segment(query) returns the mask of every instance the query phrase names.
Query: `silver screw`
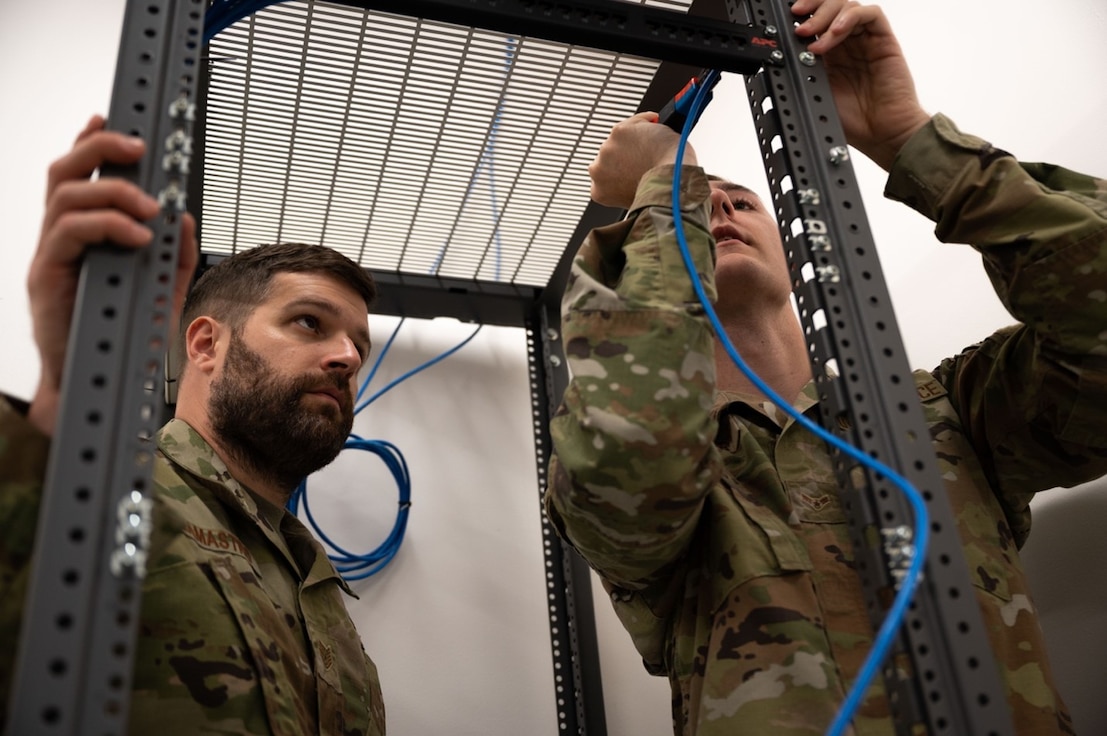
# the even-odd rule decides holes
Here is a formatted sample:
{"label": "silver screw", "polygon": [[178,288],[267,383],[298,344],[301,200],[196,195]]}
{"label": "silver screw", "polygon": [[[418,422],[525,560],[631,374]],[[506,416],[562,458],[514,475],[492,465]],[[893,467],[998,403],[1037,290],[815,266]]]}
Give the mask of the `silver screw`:
{"label": "silver screw", "polygon": [[778,32],[777,26],[771,25],[767,25],[765,28],[765,34],[768,36],[776,36]]}
{"label": "silver screw", "polygon": [[171,103],[168,111],[171,118],[176,119],[183,118],[188,121],[193,121],[195,118],[195,104],[191,103],[186,94],[181,94],[178,98]]}
{"label": "silver screw", "polygon": [[821,200],[819,191],[815,189],[803,189],[798,191],[799,200],[801,204],[809,204],[818,205]]}
{"label": "silver screw", "polygon": [[783,60],[784,56],[783,52],[779,50],[775,50],[771,52],[770,57],[773,61],[777,61],[778,62]]}
{"label": "silver screw", "polygon": [[808,51],[804,51],[799,53],[798,58],[801,63],[807,66],[812,66],[815,64],[816,58],[814,54]]}
{"label": "silver screw", "polygon": [[549,341],[555,341],[559,339],[559,334],[556,330],[552,328],[548,328],[546,331],[546,336]]}
{"label": "silver screw", "polygon": [[[162,208],[171,207],[181,212],[185,211],[186,193],[174,182],[170,182],[168,186],[158,194],[158,198],[159,204]],[[153,390],[153,386],[148,390]]]}
{"label": "silver screw", "polygon": [[834,146],[829,151],[829,159],[831,163],[837,165],[849,160],[849,155],[848,148],[844,146]]}
{"label": "silver screw", "polygon": [[827,251],[831,250],[831,244],[829,239],[827,236],[819,235],[809,237],[809,244],[812,251]]}
{"label": "silver screw", "polygon": [[131,543],[122,548],[113,550],[109,560],[109,568],[115,577],[125,580],[140,580],[145,578],[147,557],[146,552],[137,548]]}
{"label": "silver screw", "polygon": [[882,528],[881,532],[885,539],[886,545],[896,545],[906,543],[911,541],[913,537],[913,529],[906,525],[898,525],[900,526]]}
{"label": "silver screw", "polygon": [[175,151],[163,157],[163,170],[171,172],[175,170],[183,174],[189,174],[190,157],[179,151]]}
{"label": "silver screw", "polygon": [[166,147],[167,151],[174,151],[179,150],[186,154],[192,154],[192,138],[186,134],[183,130],[176,130],[166,138]]}
{"label": "silver screw", "polygon": [[550,364],[555,368],[560,366],[562,361],[560,357],[556,355],[551,355],[549,359]]}

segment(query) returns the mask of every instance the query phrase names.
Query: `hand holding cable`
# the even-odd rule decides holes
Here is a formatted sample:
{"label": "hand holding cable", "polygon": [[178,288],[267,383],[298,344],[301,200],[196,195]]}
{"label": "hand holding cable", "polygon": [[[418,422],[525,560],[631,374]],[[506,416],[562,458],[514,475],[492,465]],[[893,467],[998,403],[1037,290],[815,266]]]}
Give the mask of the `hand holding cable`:
{"label": "hand holding cable", "polygon": [[[674,163],[681,137],[665,125],[656,125],[660,116],[655,112],[641,112],[616,124],[596,155],[588,170],[592,181],[591,198],[599,204],[626,209],[632,204],[639,182],[646,173],[657,166]],[[696,165],[695,152],[689,147],[684,154],[685,164]]]}

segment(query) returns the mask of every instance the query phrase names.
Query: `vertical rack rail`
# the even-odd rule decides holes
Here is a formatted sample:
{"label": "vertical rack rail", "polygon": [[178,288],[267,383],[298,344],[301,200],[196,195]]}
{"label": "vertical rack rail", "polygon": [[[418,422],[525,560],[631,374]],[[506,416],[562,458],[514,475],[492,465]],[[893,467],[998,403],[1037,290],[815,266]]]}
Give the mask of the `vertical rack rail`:
{"label": "vertical rack rail", "polygon": [[[787,0],[750,0],[755,20],[780,39],[779,63],[746,78],[747,90],[808,347],[813,372],[819,390],[822,426],[903,475],[924,497],[932,521],[925,572],[897,640],[883,667],[884,683],[899,734],[914,734],[920,726],[932,734],[973,734],[997,736],[1014,732],[1006,699],[964,557],[956,521],[944,489],[851,164],[847,145],[823,66],[793,32],[795,21]],[[832,453],[851,529],[858,570],[868,596],[869,613],[878,629],[898,584],[896,556],[909,555],[914,518],[906,496],[888,480],[836,451]]]}
{"label": "vertical rack rail", "polygon": [[[596,632],[590,572],[582,558],[558,536],[551,521],[542,513],[542,537],[553,660],[553,672],[559,732],[579,735],[602,736],[607,732]],[[535,306],[528,324],[528,361],[531,377],[532,411],[534,422],[536,460],[540,491],[546,488],[547,470],[552,444],[549,432],[549,421],[557,405],[549,399],[563,394],[568,378],[560,345],[560,314],[556,300],[540,300]]]}
{"label": "vertical rack rail", "polygon": [[127,730],[133,661],[152,512],[151,480],[161,401],[164,357],[170,335],[180,230],[189,170],[195,85],[199,67],[205,0],[130,0],[126,8],[107,127],[141,137],[148,143],[145,157],[133,167],[105,167],[101,175],[126,178],[160,199],[163,209],[148,225],[155,233],[151,247],[132,251],[105,243],[88,251],[82,268],[62,387],[61,408],[47,468],[34,560],[8,711],[8,734],[124,734]]}

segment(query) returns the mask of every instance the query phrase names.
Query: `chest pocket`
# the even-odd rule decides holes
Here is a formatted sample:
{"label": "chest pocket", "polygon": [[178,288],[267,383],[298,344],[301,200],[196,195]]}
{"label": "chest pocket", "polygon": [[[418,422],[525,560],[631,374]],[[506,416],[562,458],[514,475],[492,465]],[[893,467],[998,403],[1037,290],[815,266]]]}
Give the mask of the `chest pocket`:
{"label": "chest pocket", "polygon": [[304,613],[312,639],[317,675],[324,684],[319,691],[320,727],[322,733],[380,735],[385,722],[383,703],[376,669],[365,654],[359,635],[346,614],[341,592],[336,580],[329,579],[316,583],[305,590],[302,597]]}
{"label": "chest pocket", "polygon": [[720,585],[715,595],[716,606],[736,587],[758,577],[777,576],[790,572],[811,570],[811,559],[791,523],[796,513],[773,460],[751,429],[736,417],[729,417],[729,431],[724,438],[725,446],[721,447],[724,467],[720,492],[711,494],[707,500],[712,508],[705,511],[711,550],[707,562]]}
{"label": "chest pocket", "polygon": [[[709,626],[715,613],[734,589],[754,579],[780,576],[790,569],[810,569],[809,563],[797,562],[795,552],[782,531],[768,515],[735,491],[735,481],[726,475],[706,494],[695,538],[690,543],[688,555],[673,565],[669,574],[661,576],[647,587],[631,591],[603,581],[617,615],[629,633],[649,672],[656,675],[667,673],[682,677],[690,673],[700,637],[695,632]],[[775,550],[782,547],[783,563]]]}
{"label": "chest pocket", "polygon": [[317,732],[315,698],[317,691],[312,666],[307,657],[296,620],[278,610],[258,586],[256,574],[248,564],[236,558],[227,556],[210,558],[205,564],[212,582],[217,588],[231,611],[250,656],[262,695],[272,733],[291,736]]}
{"label": "chest pocket", "polygon": [[728,416],[729,431],[722,433],[720,447],[724,469],[720,482],[707,496],[701,524],[702,554],[697,561],[700,572],[708,583],[700,587],[701,595],[698,607],[702,614],[714,614],[735,589],[757,579],[778,577],[789,573],[812,570],[812,563],[803,543],[789,523],[791,506],[772,460],[750,430],[737,418]]}
{"label": "chest pocket", "polygon": [[756,493],[768,476],[759,476],[759,484],[736,480],[729,467],[719,484],[708,493],[701,522],[699,554],[692,562],[685,585],[686,604],[675,621],[668,666],[678,679],[691,675],[696,666],[698,647],[706,638],[717,613],[735,591],[744,586],[765,584],[772,588],[772,580],[789,574],[813,569],[810,558],[796,534],[771,506],[761,503]]}
{"label": "chest pocket", "polygon": [[648,671],[656,675],[665,672],[681,677],[690,674],[699,637],[693,633],[710,624],[711,619],[733,590],[755,579],[778,577],[791,572],[811,570],[811,561],[805,549],[773,505],[758,497],[758,489],[774,483],[779,494],[780,484],[774,469],[761,460],[765,455],[751,436],[749,447],[718,447],[725,470],[720,481],[707,492],[696,533],[687,555],[669,575],[643,590],[627,591],[604,582],[617,614],[634,641]]}

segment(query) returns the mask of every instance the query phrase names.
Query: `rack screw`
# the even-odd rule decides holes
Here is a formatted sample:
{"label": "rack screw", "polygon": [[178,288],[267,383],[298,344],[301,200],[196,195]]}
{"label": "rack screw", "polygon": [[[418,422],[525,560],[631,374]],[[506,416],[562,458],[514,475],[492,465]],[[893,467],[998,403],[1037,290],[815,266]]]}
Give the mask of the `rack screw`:
{"label": "rack screw", "polygon": [[827,251],[831,250],[831,244],[828,237],[821,235],[810,236],[809,244],[812,251]]}
{"label": "rack screw", "polygon": [[798,191],[799,200],[801,204],[808,204],[819,205],[821,200],[819,192],[817,189],[803,189]]}
{"label": "rack screw", "polygon": [[848,148],[844,146],[834,146],[829,151],[829,159],[831,163],[837,165],[849,160],[849,155]]}
{"label": "rack screw", "polygon": [[799,53],[798,58],[801,63],[807,66],[814,66],[816,58],[814,54],[808,51],[804,51]]}
{"label": "rack screw", "polygon": [[777,26],[773,25],[767,25],[765,28],[765,34],[768,36],[776,36],[778,32]]}

